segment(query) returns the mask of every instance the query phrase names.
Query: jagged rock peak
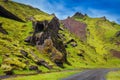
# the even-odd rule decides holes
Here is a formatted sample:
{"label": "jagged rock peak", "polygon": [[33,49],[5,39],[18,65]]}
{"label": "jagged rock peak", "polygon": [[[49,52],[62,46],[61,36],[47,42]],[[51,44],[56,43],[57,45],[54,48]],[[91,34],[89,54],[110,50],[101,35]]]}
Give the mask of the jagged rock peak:
{"label": "jagged rock peak", "polygon": [[74,17],[78,17],[82,18],[88,15],[86,13],[85,15],[79,12],[77,12],[72,16]]}
{"label": "jagged rock peak", "polygon": [[70,19],[72,17],[68,16],[67,19]]}
{"label": "jagged rock peak", "polygon": [[84,16],[82,13],[78,12],[77,12],[73,15],[76,16]]}

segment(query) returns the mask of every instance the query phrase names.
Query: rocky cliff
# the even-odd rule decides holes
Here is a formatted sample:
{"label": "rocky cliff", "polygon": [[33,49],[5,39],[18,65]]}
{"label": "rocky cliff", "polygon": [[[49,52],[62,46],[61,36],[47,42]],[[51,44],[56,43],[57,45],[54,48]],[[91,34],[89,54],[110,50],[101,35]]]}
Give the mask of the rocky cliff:
{"label": "rocky cliff", "polygon": [[40,52],[41,53],[46,53],[51,57],[49,58],[59,66],[63,66],[63,62],[64,62],[68,63],[66,55],[67,55],[67,53],[65,49],[64,45],[60,38],[59,39],[58,34],[59,36],[58,31],[61,29],[59,28],[60,26],[59,20],[55,17],[50,21],[49,22],[45,20],[46,21],[34,21],[33,24],[33,28],[34,30],[33,35],[28,37],[25,41],[26,42],[30,43],[31,45],[35,45]]}

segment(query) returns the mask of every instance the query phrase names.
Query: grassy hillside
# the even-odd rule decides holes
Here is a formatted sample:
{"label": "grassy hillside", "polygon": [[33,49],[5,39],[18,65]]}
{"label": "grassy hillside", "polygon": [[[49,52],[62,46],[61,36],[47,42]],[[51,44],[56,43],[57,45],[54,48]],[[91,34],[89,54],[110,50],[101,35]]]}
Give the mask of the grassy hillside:
{"label": "grassy hillside", "polygon": [[[33,65],[38,67],[40,69],[38,70],[49,71],[48,69],[42,66],[39,66],[35,63],[36,58],[35,57],[35,56],[39,56],[37,57],[42,60],[42,59],[49,63],[50,65],[54,65],[54,63],[52,63],[46,55],[42,54],[40,54],[36,47],[28,45],[24,41],[28,36],[32,35],[31,33],[33,32],[32,23],[33,22],[29,21],[25,22],[26,23],[16,21],[8,18],[0,17],[0,23],[2,23],[2,27],[6,30],[8,34],[4,34],[0,32],[0,67],[0,74],[3,74],[3,72],[8,71],[14,70],[14,73],[26,73],[30,72],[29,67],[29,66]],[[48,15],[48,14],[41,11],[37,9],[30,6],[17,3],[11,1],[6,3],[1,1],[0,0],[0,5],[2,6],[9,11],[18,17],[24,20],[26,20],[24,19],[31,16],[35,16],[36,20],[40,19],[39,20],[39,21],[44,20],[48,20],[52,19],[53,16]],[[21,55],[21,50],[27,52],[28,56],[27,59],[22,53]],[[23,68],[25,71],[22,72]],[[35,71],[31,71],[32,72],[37,72]],[[29,64],[26,64],[27,63]]]}
{"label": "grassy hillside", "polygon": [[[13,1],[6,2],[0,1],[0,5],[4,7],[5,9],[9,11],[23,20],[26,21],[29,17],[37,15],[41,15],[42,16],[48,18],[48,16],[50,17],[48,14],[36,8],[31,7],[33,6],[25,5],[20,3],[12,2]],[[46,16],[47,16],[47,17],[46,17]]]}
{"label": "grassy hillside", "polygon": [[[70,63],[72,63],[72,67],[78,67],[78,65],[83,68],[87,67],[85,68],[102,67],[120,67],[120,58],[117,57],[120,53],[117,53],[117,56],[113,56],[114,52],[112,55],[111,50],[113,49],[117,51],[120,51],[119,43],[117,46],[116,42],[119,42],[119,37],[116,37],[117,34],[120,30],[120,25],[117,24],[113,22],[111,22],[105,19],[101,18],[91,18],[87,16],[85,16],[82,18],[78,16],[73,16],[72,18],[77,21],[81,22],[87,25],[86,32],[87,39],[83,41],[77,36],[72,32],[72,33],[66,29],[64,31],[60,31],[61,35],[64,37],[63,40],[65,44],[71,40],[71,39],[75,40],[74,42],[78,45],[74,47],[72,46],[73,42],[67,44],[67,48],[66,48],[68,52],[69,53],[67,58],[69,59]],[[64,28],[64,25],[62,25],[60,26]],[[72,26],[72,27],[76,28],[73,26]]]}
{"label": "grassy hillside", "polygon": [[[11,71],[15,74],[24,74],[38,72],[35,70],[29,70],[30,66],[33,66],[38,67],[38,71],[39,73],[42,69],[43,72],[58,70],[64,70],[57,66],[52,62],[47,54],[40,53],[35,46],[33,46],[24,42],[25,38],[32,35],[33,32],[32,23],[29,19],[30,17],[34,17],[36,21],[42,21],[47,20],[49,21],[54,17],[50,15],[37,9],[30,6],[10,1],[6,3],[1,1],[0,0],[0,5],[10,12],[14,15],[25,21],[26,22],[18,22],[18,21],[3,17],[0,16],[0,24],[2,24],[2,29],[6,30],[7,34],[0,32],[0,74],[6,74],[3,72]],[[67,54],[67,59],[68,61],[71,65],[64,64],[65,69],[85,68],[91,68],[110,67],[120,67],[120,56],[119,58],[120,52],[120,32],[119,34],[120,29],[120,25],[117,24],[109,21],[104,18],[91,18],[86,15],[81,17],[77,16],[74,16],[71,18],[78,22],[86,24],[86,28],[84,32],[86,32],[86,38],[84,39],[80,39],[82,38],[78,36],[71,32],[67,29],[65,27],[61,22],[61,24],[58,37],[60,38],[58,42],[63,42],[66,48]],[[54,67],[50,70],[44,66],[36,64],[37,59],[44,61],[43,60],[49,65]],[[45,49],[49,52],[49,46]],[[54,52],[58,53],[55,51],[54,51]]]}

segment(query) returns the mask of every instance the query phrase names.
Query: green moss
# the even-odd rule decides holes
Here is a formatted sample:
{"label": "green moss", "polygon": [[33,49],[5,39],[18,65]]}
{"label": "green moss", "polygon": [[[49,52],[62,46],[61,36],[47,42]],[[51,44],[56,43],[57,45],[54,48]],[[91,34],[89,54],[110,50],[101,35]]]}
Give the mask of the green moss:
{"label": "green moss", "polygon": [[[65,35],[63,39],[64,43],[68,42],[69,40],[73,39],[77,42],[77,46],[75,47],[73,47],[69,44],[68,44],[66,49],[68,53],[67,57],[69,62],[72,64],[72,67],[77,68],[78,66],[75,65],[79,65],[79,67],[90,68],[99,67],[113,67],[118,66],[119,68],[119,63],[120,63],[119,59],[113,58],[112,57],[110,52],[108,51],[113,48],[117,50],[120,47],[113,45],[116,43],[112,44],[111,45],[112,41],[111,43],[111,38],[114,38],[114,34],[115,35],[117,31],[119,31],[120,28],[116,27],[118,26],[120,25],[116,25],[116,26],[112,24],[107,19],[106,21],[99,18],[93,18],[85,17],[85,19],[82,19],[74,17],[75,20],[82,22],[87,24],[87,30],[86,28],[87,34],[87,40],[85,42],[81,42],[79,38],[75,35],[70,33],[68,30],[64,29],[64,31],[62,31],[58,32]],[[82,56],[78,56],[78,54],[82,54]],[[84,53],[80,52],[83,51],[84,51]],[[69,66],[65,65],[66,66],[70,68]],[[62,24],[61,27],[63,26]]]}
{"label": "green moss", "polygon": [[[35,65],[36,63],[35,64],[35,59],[33,55],[31,55],[31,52],[37,56],[39,56],[37,57],[46,61],[51,65],[54,65],[54,63],[50,61],[50,59],[43,54],[39,54],[41,53],[35,48],[37,47],[26,45],[28,44],[23,41],[27,38],[25,37],[31,36],[30,32],[33,32],[32,26],[32,22],[28,22],[24,23],[9,19],[1,17],[0,18],[0,23],[2,23],[2,27],[8,32],[8,35],[7,35],[0,33],[0,62],[1,66],[0,70],[4,71],[8,71],[16,69],[17,70],[18,70],[15,74],[21,73],[22,71],[19,71],[20,70],[27,69],[29,66],[30,65]],[[11,12],[12,12],[19,17],[24,20],[26,19],[24,18],[29,16],[31,15],[33,16],[37,14],[39,14],[34,18],[39,18],[39,20],[43,20],[46,19],[44,20],[52,19],[52,16],[49,15],[37,9],[33,8],[32,7],[21,4],[20,4],[13,2],[3,3],[5,2],[0,2],[1,5],[5,7],[5,8]],[[20,52],[20,50],[23,50],[29,53],[27,54],[31,56],[32,57],[27,57],[29,58],[23,56]],[[41,66],[39,66],[40,70],[42,70],[44,72],[49,71],[49,70]],[[29,65],[28,65],[27,65],[23,62],[25,62],[27,61],[29,62]],[[30,71],[25,71],[26,72],[32,72]],[[13,11],[16,9],[17,9],[17,11]],[[23,14],[25,13],[26,15],[28,16],[26,16]],[[9,56],[9,58],[6,57]],[[39,17],[37,16],[40,15]],[[24,13],[21,13],[23,12],[24,12]],[[46,18],[43,18],[44,17]],[[11,60],[8,60],[9,59]],[[24,70],[23,72],[24,73]],[[1,73],[2,75],[2,72]]]}
{"label": "green moss", "polygon": [[36,15],[34,16],[37,21],[41,21],[48,20],[48,21],[52,20],[53,16],[47,15],[48,14],[44,15]]}
{"label": "green moss", "polygon": [[120,80],[120,74],[119,76],[120,72],[120,71],[117,71],[113,72],[109,72],[109,74],[107,76],[107,80]]}

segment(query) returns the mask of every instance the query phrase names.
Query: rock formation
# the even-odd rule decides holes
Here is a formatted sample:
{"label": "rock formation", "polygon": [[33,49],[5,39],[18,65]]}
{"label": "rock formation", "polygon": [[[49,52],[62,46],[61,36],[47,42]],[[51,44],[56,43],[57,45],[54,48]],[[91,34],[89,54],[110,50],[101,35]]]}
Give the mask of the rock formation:
{"label": "rock formation", "polygon": [[65,28],[66,28],[72,33],[73,33],[79,37],[81,41],[82,39],[82,41],[86,40],[86,29],[87,25],[84,23],[77,21],[72,18],[68,18],[62,21],[62,22]]}
{"label": "rock formation", "polygon": [[83,13],[77,12],[73,15],[73,16],[81,18],[84,18],[85,15],[81,14]]}
{"label": "rock formation", "polygon": [[28,37],[25,41],[26,42],[28,42],[32,44],[33,45],[37,46],[37,48],[40,52],[41,53],[47,53],[52,61],[56,63],[58,66],[62,67],[64,66],[62,66],[63,62],[67,62],[68,64],[66,57],[67,53],[66,52],[65,47],[63,43],[59,37],[58,36],[58,32],[60,28],[58,27],[60,26],[59,21],[55,16],[50,22],[46,21],[47,20],[43,21],[37,21],[33,22],[33,24],[34,32],[32,36]]}

